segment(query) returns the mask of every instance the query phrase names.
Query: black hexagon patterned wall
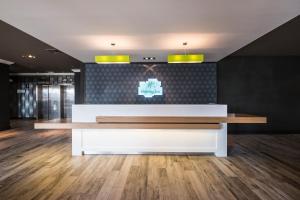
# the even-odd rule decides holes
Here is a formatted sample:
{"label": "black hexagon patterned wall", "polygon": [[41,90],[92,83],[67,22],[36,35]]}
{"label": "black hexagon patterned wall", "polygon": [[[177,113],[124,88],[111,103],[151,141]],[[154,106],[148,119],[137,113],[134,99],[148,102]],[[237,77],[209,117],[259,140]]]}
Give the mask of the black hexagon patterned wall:
{"label": "black hexagon patterned wall", "polygon": [[[198,104],[217,103],[217,70],[216,63],[188,64],[149,64],[127,64],[109,65],[87,64],[85,66],[85,103],[88,104],[168,104]],[[161,81],[161,85],[163,89],[163,94],[154,96],[149,98],[138,94],[139,82],[146,81],[152,78]]]}

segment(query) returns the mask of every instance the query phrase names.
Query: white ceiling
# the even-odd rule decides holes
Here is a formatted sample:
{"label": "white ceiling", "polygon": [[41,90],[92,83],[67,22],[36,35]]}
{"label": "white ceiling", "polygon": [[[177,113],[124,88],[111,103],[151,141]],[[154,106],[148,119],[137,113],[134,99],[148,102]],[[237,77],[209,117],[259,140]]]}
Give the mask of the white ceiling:
{"label": "white ceiling", "polygon": [[[142,61],[142,56],[155,56],[157,61],[166,61],[167,54],[178,53],[184,53],[183,42],[188,42],[187,53],[204,53],[207,61],[217,61],[221,59],[298,15],[300,11],[300,0],[168,0],[39,0],[0,0],[0,19],[43,41],[84,62],[94,62],[94,55],[107,54],[130,54],[135,62]],[[115,47],[110,46],[111,42],[117,43]]]}

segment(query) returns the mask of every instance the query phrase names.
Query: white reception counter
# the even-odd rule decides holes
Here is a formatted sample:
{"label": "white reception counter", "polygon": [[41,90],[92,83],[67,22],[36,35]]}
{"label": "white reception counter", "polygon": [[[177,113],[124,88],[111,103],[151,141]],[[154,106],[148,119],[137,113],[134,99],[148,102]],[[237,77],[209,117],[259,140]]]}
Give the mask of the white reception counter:
{"label": "white reception counter", "polygon": [[[223,122],[219,123],[211,123],[210,121],[200,124],[189,120],[196,117],[221,118],[227,118],[227,105],[154,105],[148,104],[146,105],[73,105],[72,112],[72,123],[79,126],[73,126],[72,131],[72,155],[93,154],[126,154],[149,153],[191,153],[210,152],[219,157],[227,156],[227,123]],[[105,119],[113,117],[123,119],[133,117],[135,120],[140,118],[152,120],[148,122],[143,121],[139,120],[135,121],[128,121],[125,123],[104,122],[98,125],[96,121],[96,117]],[[81,123],[91,124],[92,127],[80,126]],[[187,120],[187,122],[181,122],[180,120]],[[179,122],[173,124],[174,120]],[[160,118],[162,121],[155,121]],[[179,119],[172,119],[177,117],[181,118]],[[152,116],[155,120],[153,122]]]}

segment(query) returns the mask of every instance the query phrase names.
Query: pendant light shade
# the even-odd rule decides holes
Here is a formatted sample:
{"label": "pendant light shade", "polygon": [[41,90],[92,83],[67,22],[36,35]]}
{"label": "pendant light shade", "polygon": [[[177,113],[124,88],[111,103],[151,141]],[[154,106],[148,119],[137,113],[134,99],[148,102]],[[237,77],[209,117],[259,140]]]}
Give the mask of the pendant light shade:
{"label": "pendant light shade", "polygon": [[204,55],[202,54],[179,54],[177,55],[168,55],[168,63],[200,63],[204,62]]}
{"label": "pendant light shade", "polygon": [[128,55],[98,55],[100,56],[95,56],[95,62],[99,64],[129,64],[130,62],[130,56]]}

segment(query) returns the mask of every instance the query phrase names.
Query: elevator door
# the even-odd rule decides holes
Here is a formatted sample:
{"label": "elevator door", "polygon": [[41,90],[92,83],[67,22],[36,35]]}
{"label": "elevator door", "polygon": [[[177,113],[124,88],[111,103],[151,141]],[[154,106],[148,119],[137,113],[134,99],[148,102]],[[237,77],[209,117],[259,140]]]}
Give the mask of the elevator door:
{"label": "elevator door", "polygon": [[51,119],[71,118],[72,113],[72,104],[74,104],[74,85],[38,85],[37,88],[38,114],[37,112],[38,119],[46,119],[53,120]]}
{"label": "elevator door", "polygon": [[62,85],[60,86],[61,92],[61,118],[71,118],[72,116],[72,104],[74,104],[74,97],[75,99],[74,92],[74,85]]}
{"label": "elevator door", "polygon": [[48,109],[49,105],[48,104],[49,94],[49,90],[48,85],[38,85],[37,88],[37,93],[38,111],[38,119],[48,119],[49,117]]}
{"label": "elevator door", "polygon": [[49,108],[49,115],[48,119],[50,120],[55,119],[60,119],[61,117],[61,105],[60,90],[60,86],[49,86],[49,98],[48,102]]}
{"label": "elevator door", "polygon": [[38,118],[41,119],[48,119],[50,120],[55,119],[59,119],[61,116],[61,103],[60,96],[61,98],[60,90],[60,86],[56,85],[41,85],[39,86],[38,87]]}

